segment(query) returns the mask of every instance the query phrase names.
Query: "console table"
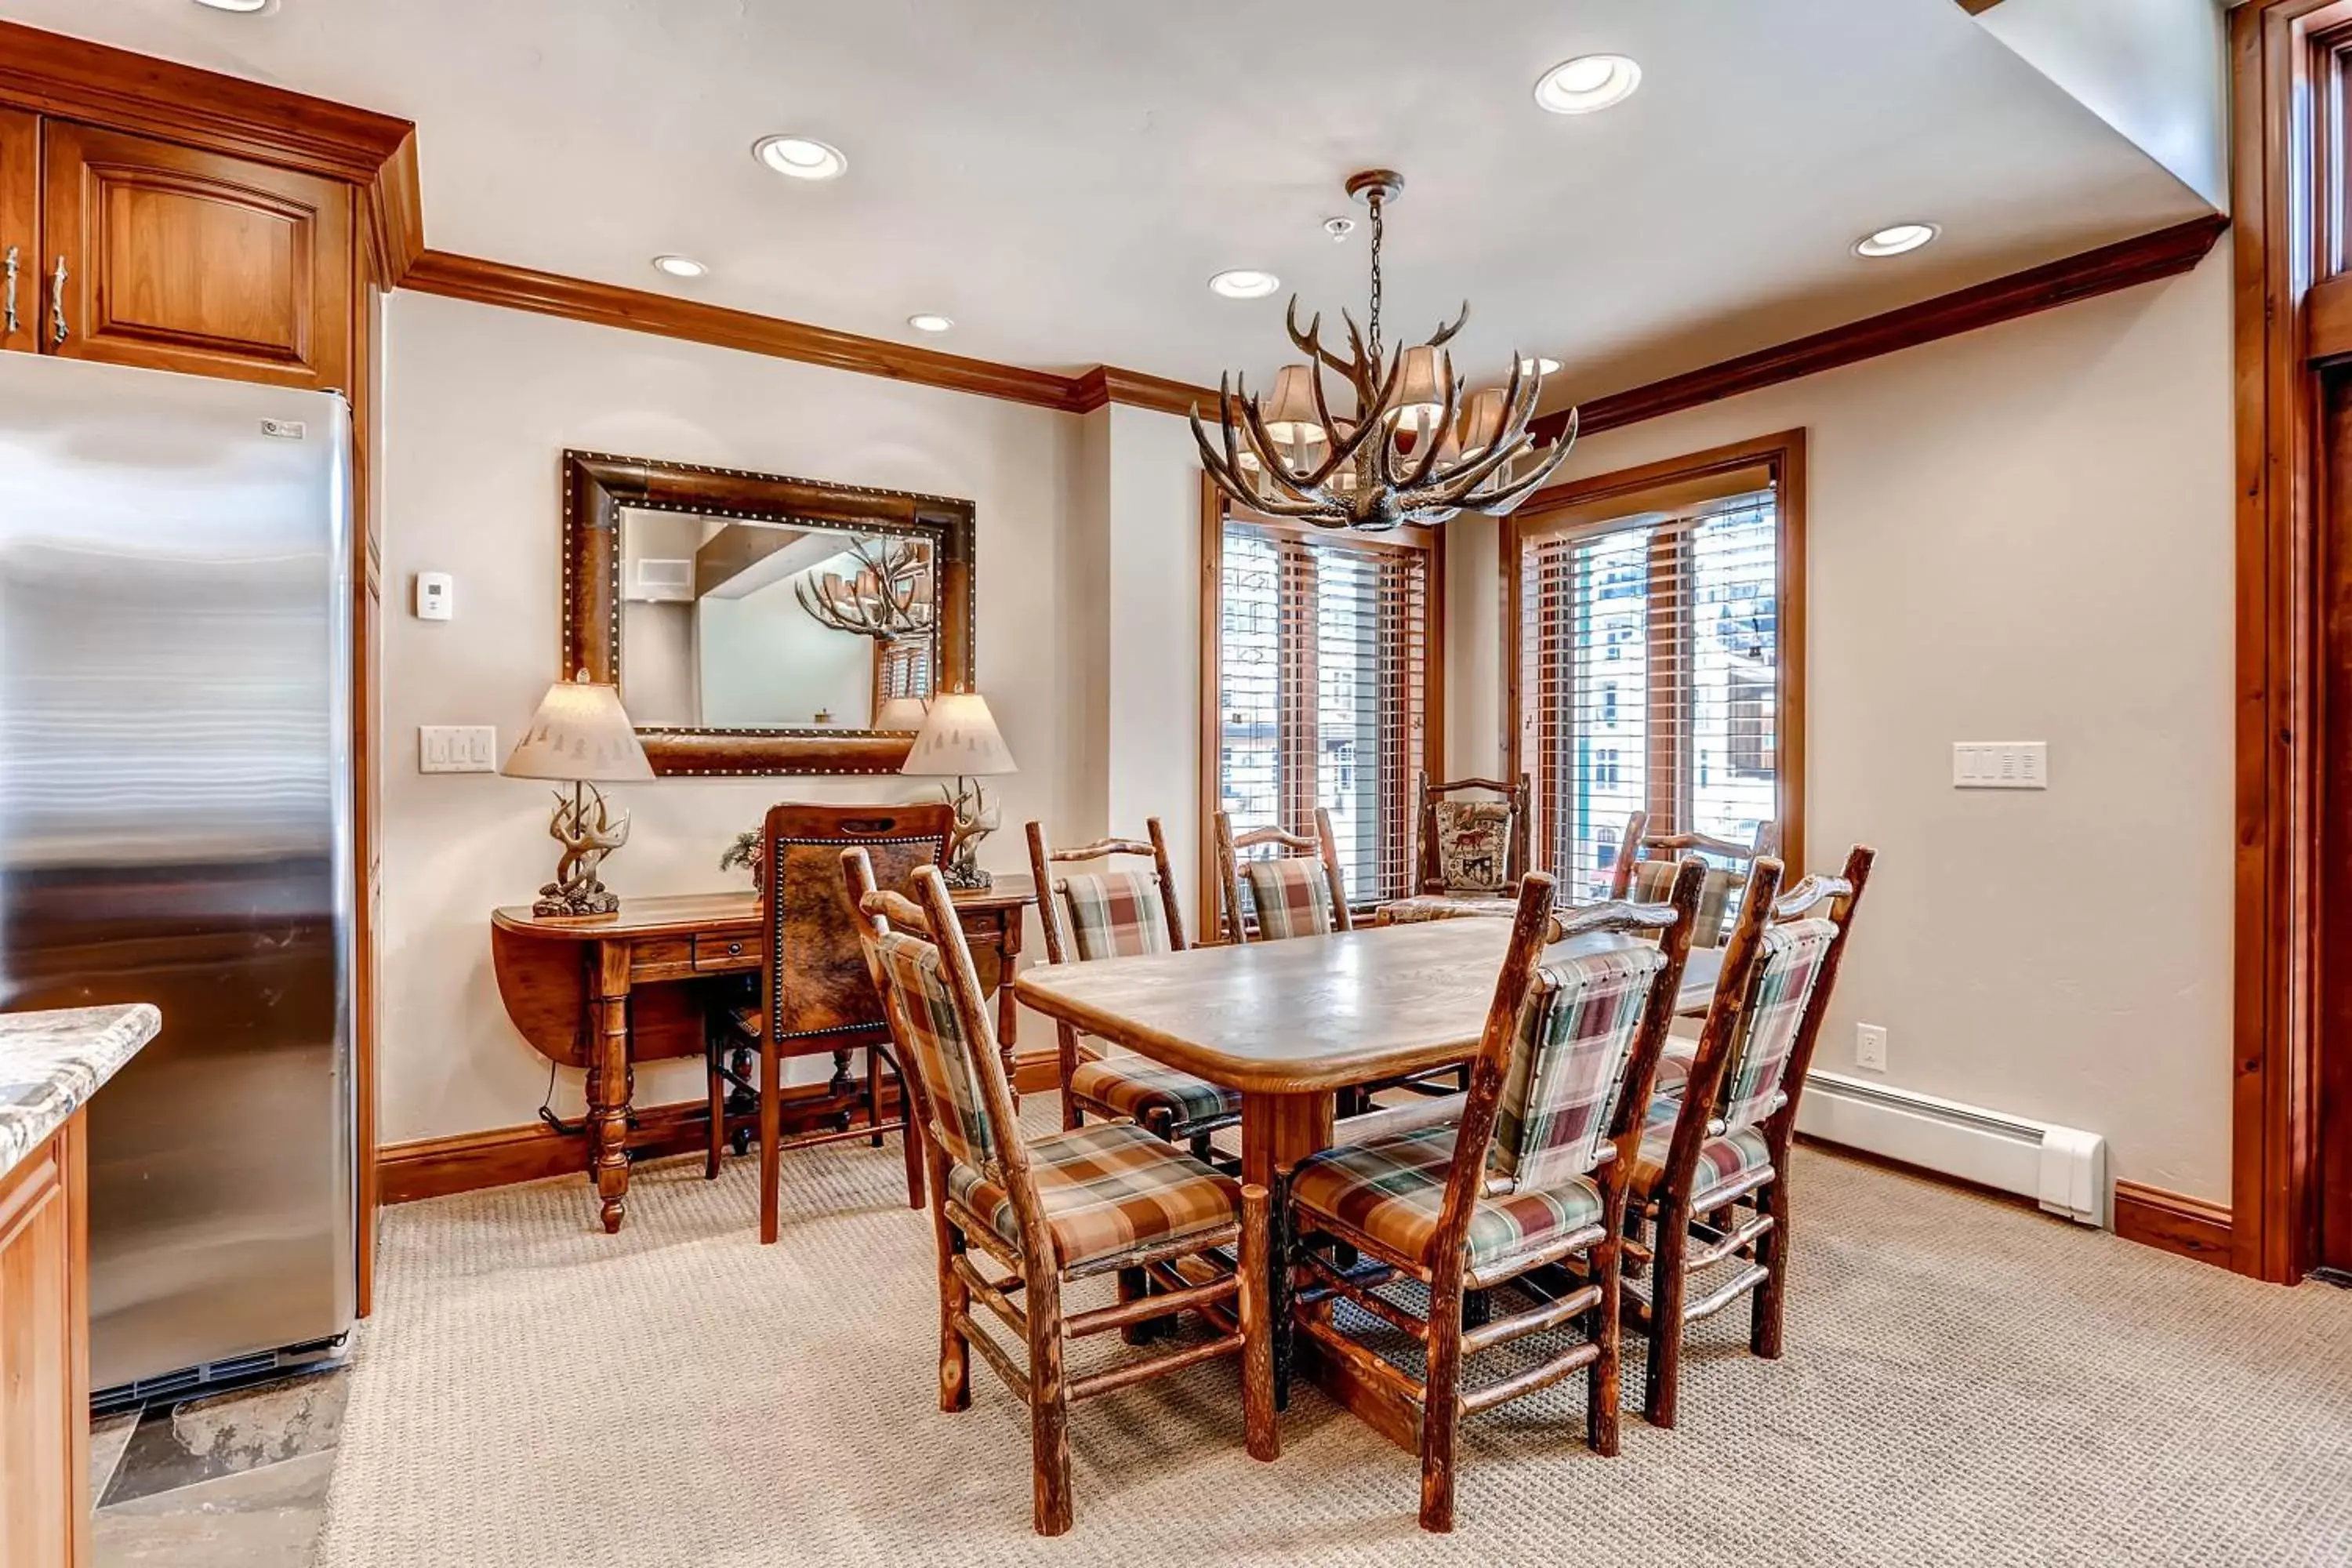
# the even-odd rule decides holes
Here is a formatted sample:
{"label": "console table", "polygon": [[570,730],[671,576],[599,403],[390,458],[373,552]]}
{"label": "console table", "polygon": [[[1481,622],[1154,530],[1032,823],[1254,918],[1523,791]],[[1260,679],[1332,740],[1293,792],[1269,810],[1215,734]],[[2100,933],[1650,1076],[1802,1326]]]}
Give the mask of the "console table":
{"label": "console table", "polygon": [[[614,916],[583,919],[539,918],[525,905],[496,909],[491,919],[492,956],[499,990],[511,1021],[534,1048],[555,1062],[587,1069],[587,1172],[597,1188],[604,1229],[615,1233],[623,1223],[629,1171],[627,1143],[635,1062],[703,1054],[703,1010],[694,983],[731,973],[757,973],[763,960],[758,896],[747,891],[628,899]],[[952,895],[982,985],[997,995],[999,1047],[1010,1077],[1015,1039],[1015,1002],[1010,981],[1021,949],[1024,910],[1034,899],[1030,877],[1000,874],[990,889]],[[835,1050],[836,1076],[817,1112],[849,1110],[857,1100],[845,1077],[849,1049]]]}

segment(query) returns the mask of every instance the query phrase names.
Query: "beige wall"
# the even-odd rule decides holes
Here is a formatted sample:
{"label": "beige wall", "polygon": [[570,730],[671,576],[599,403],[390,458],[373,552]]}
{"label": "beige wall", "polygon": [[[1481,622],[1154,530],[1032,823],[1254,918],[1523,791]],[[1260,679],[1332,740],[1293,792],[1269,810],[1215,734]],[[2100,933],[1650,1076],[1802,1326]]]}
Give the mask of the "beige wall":
{"label": "beige wall", "polygon": [[[380,1136],[388,1142],[529,1121],[547,1089],[548,1067],[508,1025],[489,971],[487,917],[492,906],[527,900],[552,869],[545,785],[499,776],[417,774],[414,732],[419,723],[495,723],[504,748],[557,672],[560,450],[569,446],[969,497],[978,505],[978,677],[1023,771],[1000,782],[1007,830],[988,842],[983,865],[1022,869],[1021,820],[1085,816],[1076,640],[1100,623],[1065,569],[1081,531],[1076,491],[1078,419],[1024,405],[405,292],[388,306],[383,478],[388,618],[383,652],[386,738]],[[915,798],[928,786],[892,780],[663,780],[615,791],[634,816],[631,842],[609,863],[609,882],[624,895],[714,889],[740,879],[716,869],[724,845],[777,799]],[[457,577],[456,619],[425,624],[407,612],[414,574],[444,570]],[[689,1062],[640,1072],[640,1103],[698,1097],[700,1070]],[[558,1074],[557,1109],[578,1111],[579,1074]]]}
{"label": "beige wall", "polygon": [[[2232,601],[2229,257],[2222,246],[2190,274],[1590,438],[1568,473],[1601,473],[1793,426],[1810,431],[1807,844],[1818,869],[1859,838],[1880,847],[1882,859],[1818,1061],[1851,1072],[1856,1020],[1890,1028],[1890,1083],[2105,1133],[2116,1175],[2218,1201],[2228,1196]],[[1494,700],[1460,684],[1498,681],[1490,598],[1484,632],[1464,600],[1498,593],[1490,523],[1454,538],[1455,713],[1485,727]],[[2044,794],[1952,790],[1952,742],[2046,740],[2053,784]],[[1495,764],[1495,741],[1456,726],[1454,765]]]}

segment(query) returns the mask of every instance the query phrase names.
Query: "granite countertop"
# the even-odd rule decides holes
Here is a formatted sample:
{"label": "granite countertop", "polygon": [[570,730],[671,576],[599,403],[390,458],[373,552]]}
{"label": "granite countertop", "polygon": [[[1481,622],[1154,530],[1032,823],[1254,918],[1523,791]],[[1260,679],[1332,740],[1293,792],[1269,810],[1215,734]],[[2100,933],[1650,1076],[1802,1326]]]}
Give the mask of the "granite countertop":
{"label": "granite countertop", "polygon": [[80,1108],[160,1030],[161,1016],[155,1005],[138,1004],[0,1015],[0,1176],[4,1176]]}

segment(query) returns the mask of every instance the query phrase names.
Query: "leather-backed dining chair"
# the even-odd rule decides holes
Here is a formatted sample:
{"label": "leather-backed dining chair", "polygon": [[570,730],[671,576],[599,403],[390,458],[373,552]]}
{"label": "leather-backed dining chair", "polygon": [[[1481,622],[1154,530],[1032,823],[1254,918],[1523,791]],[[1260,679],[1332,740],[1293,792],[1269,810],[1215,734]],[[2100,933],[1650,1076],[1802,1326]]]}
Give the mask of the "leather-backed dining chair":
{"label": "leather-backed dining chair", "polygon": [[[1695,1046],[1674,1041],[1661,1061],[1634,1168],[1625,1286],[1629,1310],[1649,1339],[1644,1412],[1653,1424],[1671,1427],[1676,1421],[1683,1330],[1750,1293],[1750,1349],[1764,1360],[1781,1354],[1790,1232],[1789,1152],[1806,1077],[1876,851],[1857,844],[1837,877],[1811,877],[1780,895],[1780,862],[1760,856],[1750,874],[1706,1022]],[[1689,1296],[1694,1278],[1723,1265],[1732,1271],[1696,1300]]]}
{"label": "leather-backed dining chair", "polygon": [[[1049,963],[1062,963],[1183,951],[1189,945],[1160,822],[1154,816],[1147,821],[1148,842],[1115,837],[1068,849],[1053,849],[1040,822],[1030,821],[1026,832]],[[1134,1054],[1104,1047],[1100,1054],[1083,1053],[1076,1027],[1057,1023],[1058,1062],[1066,1128],[1076,1129],[1089,1111],[1100,1119],[1131,1119],[1165,1139],[1191,1143],[1196,1157],[1208,1158],[1210,1135],[1240,1121],[1240,1096],[1234,1091]],[[1061,869],[1073,864],[1122,859],[1146,859],[1151,869],[1076,872]]]}
{"label": "leather-backed dining chair", "polygon": [[[1539,872],[1525,879],[1460,1120],[1328,1149],[1300,1163],[1287,1183],[1292,1258],[1311,1283],[1296,1301],[1292,1327],[1421,1416],[1422,1528],[1442,1532],[1454,1527],[1455,1436],[1460,1418],[1586,1371],[1588,1443],[1604,1456],[1618,1448],[1620,1251],[1631,1171],[1651,1077],[1671,1022],[1702,871],[1694,862],[1668,906],[1596,905],[1565,916],[1565,934],[1640,937],[1579,951],[1546,946],[1552,929],[1552,879]],[[1464,1359],[1504,1342],[1574,1326],[1580,1338],[1544,1360],[1475,1389],[1463,1387]],[[1423,1345],[1426,1371],[1419,1377],[1347,1333],[1328,1308],[1335,1296]],[[1533,1303],[1507,1316],[1465,1312],[1465,1298],[1509,1287]],[[1425,1318],[1377,1289],[1402,1277],[1427,1287]]]}
{"label": "leather-backed dining chair", "polygon": [[[1328,810],[1318,807],[1315,814],[1316,833],[1309,837],[1268,826],[1235,834],[1229,813],[1220,810],[1213,816],[1221,921],[1226,940],[1235,943],[1323,934],[1353,929],[1345,882]],[[1250,852],[1270,846],[1276,851],[1268,857]]]}
{"label": "leather-backed dining chair", "polygon": [[[1266,1188],[1239,1184],[1125,1120],[1024,1140],[964,936],[937,868],[915,870],[912,900],[877,889],[863,851],[843,855],[839,875],[859,902],[863,953],[912,1076],[926,1138],[940,1295],[940,1405],[948,1413],[970,1406],[970,1356],[976,1352],[1027,1406],[1033,1431],[1033,1526],[1040,1535],[1066,1532],[1075,1519],[1067,1426],[1071,1404],[1213,1358],[1239,1353],[1246,1451],[1267,1461],[1278,1454],[1268,1310],[1270,1207]],[[1182,1313],[1198,1313],[1212,1337],[1072,1376],[1064,1368],[1068,1342]],[[1118,1281],[1115,1303],[1073,1313],[1063,1306],[1063,1283],[1108,1274]],[[975,1304],[1001,1321],[1027,1355],[1022,1367],[976,1320]],[[1005,1273],[983,1271],[975,1258],[986,1257]]]}
{"label": "leather-backed dining chair", "polygon": [[[759,1005],[714,1007],[706,1022],[706,1061],[711,1132],[705,1173],[716,1176],[729,1121],[730,1090],[754,1098],[757,1105],[762,1244],[778,1239],[781,1151],[865,1136],[879,1147],[886,1132],[899,1131],[904,1140],[910,1208],[922,1205],[920,1137],[907,1114],[885,1121],[881,1066],[887,1063],[905,1091],[905,1064],[894,1059],[884,1008],[868,974],[862,948],[862,920],[849,900],[839,858],[846,847],[863,847],[886,887],[905,888],[917,867],[941,865],[956,825],[953,806],[940,803],[842,806],[785,803],[772,807],[763,822],[761,890],[762,955]],[[854,1088],[847,1070],[852,1051],[866,1050],[866,1126],[782,1139],[781,1063],[785,1058],[830,1053],[836,1068],[828,1089],[845,1119]],[[756,1082],[742,1070],[757,1051]]]}

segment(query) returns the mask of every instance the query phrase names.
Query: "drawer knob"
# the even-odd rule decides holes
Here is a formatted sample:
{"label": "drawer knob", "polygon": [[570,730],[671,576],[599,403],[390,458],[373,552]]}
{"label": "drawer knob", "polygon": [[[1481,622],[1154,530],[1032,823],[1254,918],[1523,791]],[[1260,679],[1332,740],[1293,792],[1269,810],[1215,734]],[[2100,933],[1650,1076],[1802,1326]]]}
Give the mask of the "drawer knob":
{"label": "drawer knob", "polygon": [[740,955],[742,951],[742,943],[738,940],[728,943],[728,952],[731,955]]}

